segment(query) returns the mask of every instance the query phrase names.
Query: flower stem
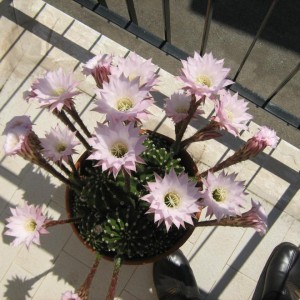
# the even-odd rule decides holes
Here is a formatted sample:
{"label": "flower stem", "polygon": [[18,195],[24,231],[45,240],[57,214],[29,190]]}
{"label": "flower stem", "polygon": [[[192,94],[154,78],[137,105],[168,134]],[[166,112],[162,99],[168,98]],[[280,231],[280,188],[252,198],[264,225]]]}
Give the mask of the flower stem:
{"label": "flower stem", "polygon": [[80,127],[86,135],[86,136],[90,138],[91,136],[90,132],[89,131],[83,122],[74,105],[72,104],[71,108],[64,107],[65,111],[67,111],[67,112]]}
{"label": "flower stem", "polygon": [[57,225],[61,225],[69,223],[76,223],[82,220],[82,217],[76,217],[78,218],[73,218],[61,220],[51,220],[46,222],[43,227],[45,228],[52,227]]}
{"label": "flower stem", "polygon": [[175,155],[180,151],[180,144],[184,134],[191,120],[195,113],[201,102],[202,101],[196,101],[196,98],[194,94],[193,94],[188,112],[188,116],[182,121],[176,125],[175,129],[176,135],[176,139],[172,147],[173,150]]}
{"label": "flower stem", "polygon": [[218,123],[214,121],[211,121],[210,123],[200,130],[199,130],[192,136],[184,140],[180,143],[180,149],[182,149],[188,147],[191,143],[201,141],[203,141],[215,138],[222,136],[222,134],[221,133],[217,131],[220,127]]}
{"label": "flower stem", "polygon": [[69,176],[71,172],[70,171],[61,161],[61,163],[59,162],[54,163],[67,175]]}
{"label": "flower stem", "polygon": [[122,261],[120,257],[116,257],[114,261],[114,267],[113,274],[112,276],[110,285],[106,299],[107,300],[113,300],[114,298],[117,283],[120,270],[122,263]]}
{"label": "flower stem", "polygon": [[88,300],[89,290],[93,280],[99,264],[101,259],[101,255],[97,253],[94,263],[90,270],[89,274],[87,276],[84,282],[77,292],[77,293],[81,300]]}
{"label": "flower stem", "polygon": [[53,111],[54,115],[58,118],[73,132],[75,132],[76,137],[79,139],[87,150],[91,150],[91,147],[85,139],[81,134],[76,128],[63,111],[59,111],[56,109],[54,110]]}

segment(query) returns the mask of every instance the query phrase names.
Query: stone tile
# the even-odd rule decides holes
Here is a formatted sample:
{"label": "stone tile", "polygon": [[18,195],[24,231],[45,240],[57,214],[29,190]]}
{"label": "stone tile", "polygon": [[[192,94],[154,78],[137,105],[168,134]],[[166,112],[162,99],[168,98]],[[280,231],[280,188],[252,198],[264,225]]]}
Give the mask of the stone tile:
{"label": "stone tile", "polygon": [[233,268],[247,276],[253,280],[257,281],[262,270],[270,254],[275,247],[282,242],[290,229],[293,222],[293,218],[284,212],[282,212],[267,202],[263,202],[263,206],[268,214],[268,221],[269,225],[273,224],[269,229],[266,235],[263,238],[256,234],[254,230],[250,228],[245,231],[245,233],[240,241],[237,245],[228,262],[229,265]]}
{"label": "stone tile", "polygon": [[[13,44],[18,38],[21,35],[24,30],[23,28],[12,21],[2,16],[0,20],[0,26],[1,28],[5,28],[5,30],[2,30],[2,33],[0,37],[0,43],[1,45],[0,54],[1,59],[5,53],[7,53],[13,45]],[[1,78],[1,82],[6,79],[7,78]]]}
{"label": "stone tile", "polygon": [[[128,292],[126,290],[124,291],[123,291],[119,297],[115,297],[115,300],[141,300],[132,295]],[[146,300],[145,298],[144,300]]]}
{"label": "stone tile", "polygon": [[99,41],[97,43],[90,51],[96,55],[99,54],[112,54],[112,55],[124,57],[129,51],[129,50],[112,40],[106,36],[105,35],[101,35],[101,37]]}
{"label": "stone tile", "polygon": [[0,197],[1,201],[0,208],[0,212],[6,205],[9,202],[16,191],[20,182],[20,179],[4,167],[0,166],[0,179],[1,195]]}
{"label": "stone tile", "polygon": [[46,5],[42,11],[36,18],[37,21],[46,26],[52,30],[60,34],[62,34],[69,25],[73,20],[74,19],[70,17],[64,13],[50,5]]}
{"label": "stone tile", "polygon": [[[113,270],[113,263],[109,261],[102,259],[99,265],[99,269],[95,277],[93,285],[92,284],[90,299],[92,300],[105,299],[110,283]],[[119,296],[121,294],[136,268],[136,266],[124,265],[121,268],[117,284],[116,292],[115,296]]]}
{"label": "stone tile", "polygon": [[[243,300],[248,299],[251,295],[257,283],[243,274],[239,272],[237,272],[233,269],[227,266],[226,265],[222,272],[220,278],[221,278],[213,287],[210,292],[206,300],[216,300],[214,299],[225,300],[233,299],[236,300]],[[229,285],[222,285],[222,278],[227,277],[225,276],[230,276],[231,280]]]}
{"label": "stone tile", "polygon": [[21,11],[27,15],[31,17],[32,17],[36,16],[45,4],[45,2],[41,0],[29,0],[25,2],[21,0],[14,0],[12,6],[17,9]]}
{"label": "stone tile", "polygon": [[286,234],[286,235],[283,240],[283,241],[290,242],[298,246],[300,246],[300,223],[298,220],[294,220],[291,225],[291,226]]}
{"label": "stone tile", "polygon": [[157,89],[159,90],[159,92],[163,94],[166,98],[171,96],[174,92],[176,92],[183,87],[183,84],[178,79],[174,78],[174,76],[168,72],[162,69],[160,69],[159,72],[160,78],[159,76],[159,81]]}
{"label": "stone tile", "polygon": [[[84,282],[85,278],[89,271],[89,268],[75,259],[63,252],[61,252],[55,263],[54,267],[48,275],[44,278],[43,282],[38,290],[32,299],[36,300],[45,299],[60,299],[63,292],[68,291],[73,291],[77,288]],[[45,269],[48,269],[49,267],[44,266]]]}
{"label": "stone tile", "polygon": [[146,264],[148,265],[143,265],[138,267],[131,278],[127,285],[126,284],[125,290],[129,292],[131,294],[139,299],[156,300],[157,298],[155,289],[152,277],[152,271],[153,265],[151,264]]}
{"label": "stone tile", "polygon": [[211,288],[220,277],[220,275],[227,262],[244,232],[241,228],[236,228],[216,227],[212,228],[206,227],[191,251],[188,257],[189,260],[199,287],[205,292],[209,292]]}
{"label": "stone tile", "polygon": [[290,187],[290,183],[271,172],[265,169],[260,168],[253,178],[249,186],[248,185],[248,190],[255,194],[260,196],[262,198],[267,200],[275,206],[280,198],[282,202],[283,201],[288,201],[288,195],[285,194],[286,190]]}
{"label": "stone tile", "polygon": [[[78,63],[78,60],[56,47],[53,47],[47,56],[42,62],[41,65],[44,69],[49,70],[55,70],[59,68],[63,68],[65,72],[72,72]],[[82,77],[78,72],[78,76],[80,76],[79,81]],[[79,79],[75,77],[74,75],[74,79]],[[73,74],[76,75],[77,73]]]}
{"label": "stone tile", "polygon": [[6,231],[5,226],[6,222],[5,219],[9,217],[10,213],[8,209],[7,209],[0,214],[0,229],[1,235],[0,250],[1,255],[0,264],[0,277],[1,283],[2,285],[2,280],[5,275],[11,266],[15,258],[21,250],[23,246],[19,247],[16,247],[10,246],[10,242],[11,243],[13,239],[11,237],[4,235],[4,231]]}
{"label": "stone tile", "polygon": [[70,29],[66,32],[65,37],[70,40],[74,42],[84,48],[87,49],[91,48],[91,47],[95,42],[100,35],[99,33],[92,29],[82,23],[75,20],[74,24],[72,25]]}
{"label": "stone tile", "polygon": [[288,202],[284,210],[293,217],[297,220],[300,221],[300,190],[299,188],[291,199],[286,202]]}
{"label": "stone tile", "polygon": [[71,256],[75,258],[86,265],[87,266],[91,266],[93,263],[95,256],[96,255],[83,244],[79,240],[75,234],[72,234],[71,238],[68,241],[64,247],[64,251]]}
{"label": "stone tile", "polygon": [[27,300],[32,299],[32,297],[42,283],[43,277],[38,274],[33,275],[23,269],[19,266],[17,264],[13,263],[3,279],[1,280],[0,285],[0,295],[1,299]]}
{"label": "stone tile", "polygon": [[293,170],[294,170],[299,173],[300,167],[300,150],[292,145],[283,140],[282,139],[276,148],[272,153],[271,156],[276,159],[278,160]]}
{"label": "stone tile", "polygon": [[[59,225],[48,229],[50,233],[46,235],[41,235],[41,246],[31,245],[30,249],[24,248],[20,251],[14,261],[16,263],[23,268],[32,274],[36,274],[41,273],[48,269],[52,268],[54,262],[59,255],[62,249],[70,237],[72,232],[70,228],[67,224],[65,225]],[[63,216],[60,218],[64,218],[64,211],[62,211],[60,207],[56,206],[52,202],[51,207],[47,207],[47,214],[49,218],[55,219],[59,219],[62,214]]]}

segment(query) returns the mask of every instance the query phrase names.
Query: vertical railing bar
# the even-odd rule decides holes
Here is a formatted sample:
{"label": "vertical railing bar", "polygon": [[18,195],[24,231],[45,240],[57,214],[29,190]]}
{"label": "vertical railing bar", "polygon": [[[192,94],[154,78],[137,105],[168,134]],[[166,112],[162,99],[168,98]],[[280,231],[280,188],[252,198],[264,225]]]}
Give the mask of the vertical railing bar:
{"label": "vertical railing bar", "polygon": [[135,8],[133,0],[126,0],[127,8],[129,16],[131,21],[137,25],[138,25],[138,24]]}
{"label": "vertical railing bar", "polygon": [[106,2],[106,0],[98,0],[98,4],[96,4],[96,6],[92,9],[94,10],[100,5],[105,6],[103,7],[108,8],[108,6]]}
{"label": "vertical railing bar", "polygon": [[213,8],[214,0],[208,0],[207,8],[206,13],[204,28],[201,45],[200,52],[200,54],[202,57],[205,52],[207,44],[211,21],[212,20]]}
{"label": "vertical railing bar", "polygon": [[300,61],[298,64],[290,73],[279,85],[270,95],[266,100],[262,106],[264,109],[271,100],[286,84],[296,75],[300,68]]}
{"label": "vertical railing bar", "polygon": [[242,61],[238,70],[235,75],[233,79],[235,82],[240,73],[252,50],[265,26],[271,15],[275,6],[278,1],[279,0],[273,0],[273,1],[269,8],[267,13],[264,18],[255,36]]}
{"label": "vertical railing bar", "polygon": [[171,31],[170,14],[170,4],[169,0],[162,0],[163,9],[164,25],[165,40],[171,44]]}

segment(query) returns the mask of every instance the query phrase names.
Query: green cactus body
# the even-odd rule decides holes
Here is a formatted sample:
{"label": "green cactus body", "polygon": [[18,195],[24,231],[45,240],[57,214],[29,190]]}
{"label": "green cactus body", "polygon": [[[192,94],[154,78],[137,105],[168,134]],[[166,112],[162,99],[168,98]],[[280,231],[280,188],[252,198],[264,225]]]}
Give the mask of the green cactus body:
{"label": "green cactus body", "polygon": [[74,197],[71,206],[73,216],[85,216],[84,221],[76,225],[79,233],[85,242],[96,251],[102,254],[112,256],[118,256],[124,259],[132,259],[149,258],[163,253],[169,250],[186,232],[185,228],[178,229],[172,227],[168,233],[163,225],[158,226],[154,223],[154,219],[153,215],[145,214],[149,207],[148,203],[138,199],[143,195],[147,194],[146,183],[150,181],[154,181],[154,172],[163,177],[173,167],[178,174],[186,169],[182,166],[180,158],[174,158],[170,150],[170,144],[160,136],[153,134],[148,134],[148,138],[144,142],[146,149],[142,155],[145,163],[137,165],[137,172],[132,174],[130,181],[130,193],[126,193],[124,189],[125,184],[123,174],[120,173],[115,179],[106,172],[102,172],[101,167],[94,167],[95,161],[85,161],[84,166],[79,170],[83,181],[83,187],[80,194],[73,193]]}

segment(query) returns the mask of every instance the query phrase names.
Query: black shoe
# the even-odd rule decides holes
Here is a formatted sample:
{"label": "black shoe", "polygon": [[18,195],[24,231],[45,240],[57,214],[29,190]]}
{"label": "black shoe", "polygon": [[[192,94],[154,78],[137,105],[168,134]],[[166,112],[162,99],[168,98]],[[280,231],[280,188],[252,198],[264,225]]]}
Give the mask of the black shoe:
{"label": "black shoe", "polygon": [[300,249],[296,246],[287,242],[285,242],[280,244],[273,250],[261,274],[256,287],[252,300],[296,300],[300,299]]}
{"label": "black shoe", "polygon": [[183,254],[181,250],[177,250],[177,251],[163,259],[155,263],[153,267],[153,278],[159,300],[200,300],[200,293],[192,270],[187,259]]}

